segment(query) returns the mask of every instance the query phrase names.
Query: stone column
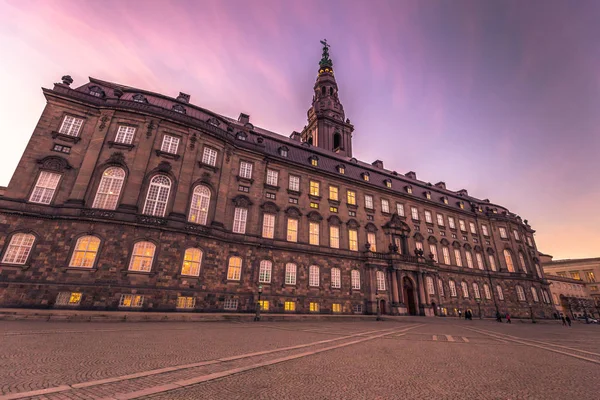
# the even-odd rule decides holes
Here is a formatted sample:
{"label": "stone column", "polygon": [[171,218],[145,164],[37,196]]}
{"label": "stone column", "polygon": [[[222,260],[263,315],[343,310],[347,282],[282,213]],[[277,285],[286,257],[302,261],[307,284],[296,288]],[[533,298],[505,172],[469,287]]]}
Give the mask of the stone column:
{"label": "stone column", "polygon": [[392,280],[392,300],[395,306],[399,303],[399,299],[398,284],[397,274],[395,270],[392,270],[391,276]]}
{"label": "stone column", "polygon": [[396,278],[400,286],[399,289],[399,299],[400,303],[405,304],[404,294],[403,285],[403,281],[401,271],[396,271]]}
{"label": "stone column", "polygon": [[421,272],[417,272],[418,286],[419,306],[421,309],[426,305],[425,300],[425,293],[424,288],[423,275]]}

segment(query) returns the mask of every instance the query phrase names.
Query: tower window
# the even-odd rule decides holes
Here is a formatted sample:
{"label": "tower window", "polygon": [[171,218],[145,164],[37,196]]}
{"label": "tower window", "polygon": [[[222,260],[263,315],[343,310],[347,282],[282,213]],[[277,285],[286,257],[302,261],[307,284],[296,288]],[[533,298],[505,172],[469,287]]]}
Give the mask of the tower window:
{"label": "tower window", "polygon": [[333,87],[330,87],[329,92],[330,90],[330,95],[333,95],[334,92]]}
{"label": "tower window", "polygon": [[323,86],[321,89],[322,93],[322,95],[326,95],[326,87]]}
{"label": "tower window", "polygon": [[333,147],[334,151],[340,148],[341,148],[341,134],[338,132],[337,131],[334,135],[333,140]]}

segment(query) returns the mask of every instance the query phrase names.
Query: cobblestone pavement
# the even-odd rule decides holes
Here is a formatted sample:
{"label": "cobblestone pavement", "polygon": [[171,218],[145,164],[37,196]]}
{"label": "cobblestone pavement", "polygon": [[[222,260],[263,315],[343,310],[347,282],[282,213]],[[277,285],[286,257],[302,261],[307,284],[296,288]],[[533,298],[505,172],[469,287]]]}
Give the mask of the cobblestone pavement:
{"label": "cobblestone pavement", "polygon": [[4,322],[0,325],[0,400],[19,398],[40,400],[55,399],[297,399],[453,399],[459,397],[477,399],[593,399],[600,393],[600,326],[579,324],[567,328],[555,323],[526,323],[500,324],[490,321],[425,318],[398,318],[388,321],[217,323],[114,323]]}

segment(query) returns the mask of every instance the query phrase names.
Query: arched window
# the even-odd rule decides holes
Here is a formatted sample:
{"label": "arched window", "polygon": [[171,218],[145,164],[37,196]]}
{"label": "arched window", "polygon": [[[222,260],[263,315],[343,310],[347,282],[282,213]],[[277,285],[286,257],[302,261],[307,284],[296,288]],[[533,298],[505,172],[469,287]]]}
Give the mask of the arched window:
{"label": "arched window", "polygon": [[490,288],[488,284],[484,284],[484,290],[485,298],[489,300],[490,298],[491,300],[491,293]]}
{"label": "arched window", "polygon": [[434,285],[433,278],[429,276],[426,277],[426,282],[427,290],[429,295],[435,295],[435,289]]}
{"label": "arched window", "polygon": [[466,282],[464,281],[462,281],[461,284],[463,295],[464,298],[469,298],[468,286]]}
{"label": "arched window", "polygon": [[341,146],[341,140],[342,138],[340,133],[338,132],[337,131],[334,135],[333,140],[333,149],[339,149]]}
{"label": "arched window", "polygon": [[459,249],[454,249],[454,253],[457,267],[458,266],[461,267],[463,266],[461,253]]}
{"label": "arched window", "polygon": [[93,236],[81,236],[77,241],[69,265],[71,267],[92,268],[97,255],[100,243],[100,238]]}
{"label": "arched window", "polygon": [[149,186],[143,213],[149,215],[163,217],[165,213],[170,191],[171,181],[167,176],[161,175],[157,175],[152,178]]}
{"label": "arched window", "polygon": [[151,269],[156,247],[153,243],[145,241],[137,242],[134,246],[129,266],[129,270],[136,271],[149,272]]}
{"label": "arched window", "polygon": [[263,260],[260,262],[259,275],[259,283],[270,283],[271,281],[272,267],[272,262],[268,260]]}
{"label": "arched window", "polygon": [[386,289],[385,275],[383,271],[377,271],[376,274],[377,286],[377,290],[381,291],[385,291]]}
{"label": "arched window", "polygon": [[329,90],[329,94],[332,95],[334,94],[334,90],[333,87],[330,87]]}
{"label": "arched window", "polygon": [[35,241],[35,236],[31,234],[18,233],[13,235],[6,251],[3,258],[2,262],[9,264],[17,264],[21,265],[25,264],[27,260],[32,248]]}
{"label": "arched window", "polygon": [[443,246],[442,248],[444,261],[444,264],[449,265],[451,264],[449,249],[447,246]]}
{"label": "arched window", "polygon": [[466,251],[465,253],[467,264],[468,267],[472,269],[474,268],[472,255],[470,251]]}
{"label": "arched window", "polygon": [[451,297],[457,297],[457,292],[455,283],[453,280],[449,280],[449,286]]}
{"label": "arched window", "polygon": [[444,292],[444,288],[442,279],[438,279],[438,289],[439,295],[443,297],[445,296]]}
{"label": "arched window", "polygon": [[126,174],[122,168],[116,167],[111,167],[106,169],[102,175],[92,207],[96,208],[112,210],[116,209],[120,194]]}
{"label": "arched window", "polygon": [[489,256],[490,267],[492,271],[496,271],[497,270],[494,256],[491,253]]}
{"label": "arched window", "polygon": [[199,276],[202,259],[203,253],[200,249],[194,248],[187,248],[184,254],[184,258],[181,275],[195,276]]}
{"label": "arched window", "polygon": [[323,96],[326,95],[326,88],[324,85],[321,89],[322,94]]}
{"label": "arched window", "polygon": [[351,279],[352,289],[356,290],[360,290],[361,288],[361,283],[360,274],[358,270],[352,270],[351,273]]}
{"label": "arched window", "polygon": [[517,285],[516,288],[517,296],[519,301],[526,301],[524,290],[522,286]]}
{"label": "arched window", "polygon": [[509,272],[515,272],[513,261],[511,253],[508,249],[505,249],[504,252],[505,261]]}
{"label": "arched window", "polygon": [[496,287],[499,300],[504,300],[503,290],[501,286],[500,285],[496,285],[498,286]]}
{"label": "arched window", "polygon": [[483,270],[484,270],[484,267],[482,255],[481,253],[477,252],[476,254],[476,258],[478,269]]}
{"label": "arched window", "polygon": [[285,284],[288,285],[296,285],[296,276],[297,268],[296,264],[292,263],[288,263],[286,264],[285,275]]}
{"label": "arched window", "polygon": [[480,299],[480,292],[478,284],[474,282],[472,285],[474,294],[474,298],[476,299]]}
{"label": "arched window", "polygon": [[320,284],[320,274],[319,267],[315,265],[311,265],[309,268],[309,286],[314,287],[318,287]]}
{"label": "arched window", "polygon": [[196,224],[206,225],[207,221],[211,193],[209,188],[203,185],[199,185],[194,188],[192,197],[188,221]]}
{"label": "arched window", "polygon": [[241,278],[241,271],[242,261],[241,257],[233,256],[229,258],[229,259],[227,275],[227,279],[230,280],[235,280],[239,281]]}
{"label": "arched window", "polygon": [[520,264],[521,267],[523,272],[528,273],[526,264],[523,252],[519,251],[518,255]]}
{"label": "arched window", "polygon": [[331,284],[332,288],[341,288],[341,272],[339,268],[332,268],[331,271]]}
{"label": "arched window", "polygon": [[535,287],[531,287],[531,291],[534,303],[535,302],[539,302],[538,292],[537,291]]}

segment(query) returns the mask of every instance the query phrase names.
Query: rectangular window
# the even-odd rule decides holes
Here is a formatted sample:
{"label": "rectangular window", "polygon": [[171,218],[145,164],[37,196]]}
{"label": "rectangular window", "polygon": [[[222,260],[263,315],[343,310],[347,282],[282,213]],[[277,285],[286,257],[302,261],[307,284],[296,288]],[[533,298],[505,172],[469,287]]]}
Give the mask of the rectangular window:
{"label": "rectangular window", "polygon": [[289,264],[286,264],[285,277],[285,284],[290,285],[295,285],[296,283],[296,264],[291,263],[287,263]]}
{"label": "rectangular window", "polygon": [[319,312],[319,303],[315,302],[310,302],[309,308],[310,312]]}
{"label": "rectangular window", "polygon": [[339,199],[338,191],[339,191],[338,187],[334,186],[329,186],[329,199],[331,200],[338,201]]}
{"label": "rectangular window", "polygon": [[229,299],[225,299],[223,306],[224,310],[237,310],[238,308],[238,299],[228,298]]}
{"label": "rectangular window", "polygon": [[423,243],[421,241],[417,241],[416,243],[415,241],[415,247],[420,250],[423,250]]}
{"label": "rectangular window", "polygon": [[455,220],[453,217],[448,217],[449,227],[452,229],[456,229]]}
{"label": "rectangular window", "polygon": [[349,250],[356,251],[358,251],[358,237],[357,230],[353,229],[349,229],[348,234],[349,232]]}
{"label": "rectangular window", "polygon": [[466,232],[466,225],[464,220],[460,219],[459,220],[459,225],[460,229],[462,232]]}
{"label": "rectangular window", "polygon": [[193,309],[195,305],[195,300],[197,300],[193,297],[188,297],[178,296],[177,300],[177,304],[176,308],[181,309]]}
{"label": "rectangular window", "polygon": [[460,267],[462,267],[463,266],[461,253],[459,249],[454,249],[454,253],[456,261],[456,265]]}
{"label": "rectangular window", "polygon": [[235,280],[239,281],[241,278],[241,271],[242,259],[239,257],[230,257],[229,262],[227,274],[227,279],[230,280]]}
{"label": "rectangular window", "polygon": [[60,126],[59,133],[70,136],[78,137],[79,135],[80,129],[82,125],[84,120],[80,118],[76,118],[68,115],[64,117],[61,127]]}
{"label": "rectangular window", "polygon": [[299,192],[300,190],[300,177],[292,175],[289,175],[289,190]]}
{"label": "rectangular window", "polygon": [[424,213],[425,217],[426,224],[427,223],[433,223],[432,218],[432,214],[431,212],[426,210]]}
{"label": "rectangular window", "polygon": [[54,151],[67,154],[70,154],[71,150],[71,147],[57,144],[54,144],[53,148],[51,149]]}
{"label": "rectangular window", "polygon": [[260,262],[259,273],[259,283],[270,283],[271,281],[272,267],[272,262],[268,260],[264,260]]}
{"label": "rectangular window", "polygon": [[314,209],[318,209],[319,207],[319,203],[314,202],[310,202],[310,207]]}
{"label": "rectangular window", "polygon": [[349,216],[352,217],[356,217],[356,212],[354,211],[349,211]]}
{"label": "rectangular window", "polygon": [[404,205],[399,203],[396,203],[397,214],[400,216],[405,216]]}
{"label": "rectangular window", "polygon": [[577,271],[570,271],[571,278],[577,280],[581,280],[581,277],[579,272]]}
{"label": "rectangular window", "polygon": [[472,255],[470,251],[466,251],[465,254],[468,268],[469,268],[473,269],[474,267],[473,262]]}
{"label": "rectangular window", "polygon": [[142,307],[144,299],[144,295],[122,294],[120,298],[119,307],[123,307],[140,308]]}
{"label": "rectangular window", "polygon": [[115,138],[115,142],[119,143],[128,144],[132,144],[136,129],[136,128],[130,126],[120,125],[118,128],[118,130]]}
{"label": "rectangular window", "polygon": [[444,218],[442,214],[437,214],[437,220],[438,226],[443,227],[444,225]]}
{"label": "rectangular window", "polygon": [[429,295],[435,295],[435,291],[434,282],[432,277],[426,277],[426,281],[427,289]]}
{"label": "rectangular window", "polygon": [[289,198],[289,203],[296,204],[298,204],[298,199],[296,198]]}
{"label": "rectangular window", "polygon": [[419,218],[418,209],[415,207],[411,207],[411,216],[413,220],[419,220]]}
{"label": "rectangular window", "polygon": [[60,292],[57,296],[56,300],[55,305],[62,306],[72,306],[79,305],[81,301],[82,297],[82,293],[78,292]]}
{"label": "rectangular window", "polygon": [[481,226],[482,232],[482,234],[485,236],[489,236],[489,234],[488,230],[487,225],[483,225]]}
{"label": "rectangular window", "polygon": [[496,271],[496,268],[495,259],[493,255],[489,255],[489,259],[490,267],[492,271]]}
{"label": "rectangular window", "polygon": [[251,179],[252,177],[252,170],[253,166],[252,163],[241,161],[240,163],[240,167],[239,176],[242,178]]}
{"label": "rectangular window", "polygon": [[331,284],[332,288],[341,288],[341,272],[339,268],[332,268],[331,271]]}
{"label": "rectangular window", "polygon": [[310,180],[310,190],[309,192],[311,196],[320,196],[320,183],[312,180]]}
{"label": "rectangular window", "polygon": [[248,193],[250,188],[248,186],[240,185],[239,184],[238,189],[239,191],[243,192]]}
{"label": "rectangular window", "polygon": [[297,242],[298,228],[298,219],[288,218],[287,225],[287,241],[292,242]]}
{"label": "rectangular window", "polygon": [[320,285],[320,271],[318,266],[313,265],[309,267],[309,286],[314,287],[319,287]]}
{"label": "rectangular window", "polygon": [[588,282],[596,282],[595,279],[595,275],[593,271],[585,271],[586,277]]}
{"label": "rectangular window", "polygon": [[351,190],[348,190],[347,193],[347,203],[351,205],[356,205],[356,192]]}
{"label": "rectangular window", "polygon": [[527,242],[530,247],[534,247],[533,246],[532,238],[528,236],[527,238]]}
{"label": "rectangular window", "polygon": [[520,239],[519,235],[517,230],[513,230],[513,232],[515,240],[519,241]]}
{"label": "rectangular window", "polygon": [[478,269],[483,270],[484,270],[483,258],[481,254],[482,253],[476,253],[476,258]]}
{"label": "rectangular window", "polygon": [[264,214],[263,216],[263,220],[262,237],[267,238],[274,238],[275,214]]}
{"label": "rectangular window", "polygon": [[285,301],[284,306],[284,310],[287,311],[295,311],[296,309],[296,303],[292,301]]}
{"label": "rectangular window", "polygon": [[309,222],[309,244],[314,245],[319,245],[319,232],[319,223],[315,222]]}
{"label": "rectangular window", "polygon": [[247,217],[247,211],[249,211],[245,208],[237,207],[235,209],[234,215],[233,232],[236,233],[245,234]]}
{"label": "rectangular window", "polygon": [[177,154],[177,151],[180,139],[176,137],[168,135],[164,135],[161,147],[161,151],[167,153],[173,154]]}
{"label": "rectangular window", "polygon": [[217,151],[209,147],[204,147],[202,159],[202,163],[205,164],[212,166],[216,166],[217,155]]}
{"label": "rectangular window", "polygon": [[382,213],[388,213],[390,212],[389,205],[389,201],[386,199],[381,199],[381,209]]}
{"label": "rectangular window", "polygon": [[332,206],[330,206],[330,212],[337,213],[338,213],[338,207]]}
{"label": "rectangular window", "polygon": [[269,301],[267,300],[261,300],[258,302],[261,311],[268,311],[269,309]]}
{"label": "rectangular window", "polygon": [[270,169],[267,169],[267,173],[266,184],[272,186],[278,186],[278,171]]}
{"label": "rectangular window", "polygon": [[371,252],[375,252],[377,251],[376,240],[376,236],[374,232],[368,232],[367,235],[367,240],[370,245],[370,250]]}
{"label": "rectangular window", "polygon": [[500,237],[504,239],[508,238],[506,228],[503,227],[499,227],[499,229]]}
{"label": "rectangular window", "polygon": [[434,244],[430,244],[430,252],[433,256],[433,260],[436,262],[438,262],[437,250],[437,246]]}
{"label": "rectangular window", "polygon": [[386,289],[385,275],[383,271],[377,271],[376,274],[377,290],[380,291],[385,291]]}
{"label": "rectangular window", "polygon": [[333,303],[332,306],[332,312],[335,313],[341,313],[341,304],[337,303]]}
{"label": "rectangular window", "polygon": [[365,208],[370,209],[374,209],[373,202],[373,197],[370,195],[365,195]]}
{"label": "rectangular window", "polygon": [[361,286],[360,274],[358,270],[352,270],[351,275],[351,279],[352,289],[355,290],[360,290]]}
{"label": "rectangular window", "polygon": [[266,198],[274,200],[276,199],[276,194],[274,193],[266,192],[265,195]]}
{"label": "rectangular window", "polygon": [[472,234],[476,234],[477,233],[475,224],[473,222],[469,222],[470,231]]}
{"label": "rectangular window", "polygon": [[339,227],[337,226],[330,226],[330,247],[335,248],[339,248]]}
{"label": "rectangular window", "polygon": [[45,171],[41,171],[33,191],[30,197],[29,201],[31,202],[45,204],[50,204],[54,195],[56,189],[58,185],[61,175],[59,174]]}
{"label": "rectangular window", "polygon": [[353,312],[358,314],[362,314],[363,312],[363,308],[361,304],[358,304],[353,306]]}

